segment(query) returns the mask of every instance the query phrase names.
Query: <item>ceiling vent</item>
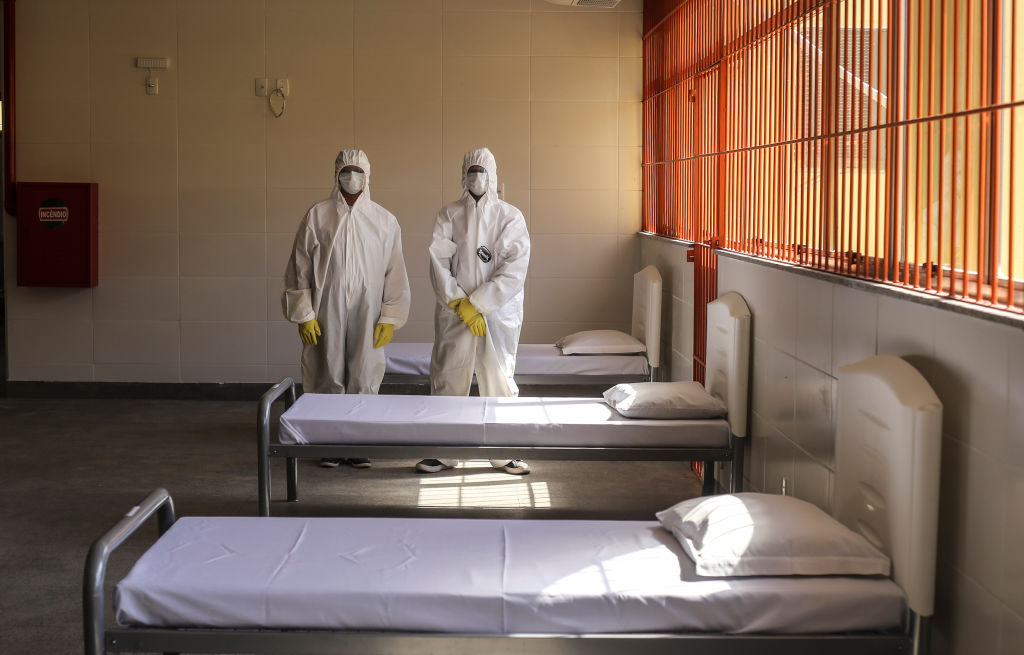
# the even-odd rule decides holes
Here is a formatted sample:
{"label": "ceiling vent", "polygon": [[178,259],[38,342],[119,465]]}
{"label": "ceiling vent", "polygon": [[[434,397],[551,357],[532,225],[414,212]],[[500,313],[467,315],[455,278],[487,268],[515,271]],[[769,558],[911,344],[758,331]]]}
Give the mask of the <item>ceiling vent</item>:
{"label": "ceiling vent", "polygon": [[612,8],[618,5],[621,0],[547,0],[547,2],[558,5],[581,7]]}

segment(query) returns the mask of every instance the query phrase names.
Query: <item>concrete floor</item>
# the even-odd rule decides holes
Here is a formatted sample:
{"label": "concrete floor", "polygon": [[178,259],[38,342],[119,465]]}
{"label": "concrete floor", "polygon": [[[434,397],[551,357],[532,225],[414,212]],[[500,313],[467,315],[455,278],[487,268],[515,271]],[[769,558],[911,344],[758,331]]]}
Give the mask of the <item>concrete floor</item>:
{"label": "concrete floor", "polygon": [[[0,398],[0,533],[0,653],[5,655],[82,653],[81,602],[83,564],[90,544],[155,486],[171,491],[178,515],[256,515],[256,402],[126,400],[60,400]],[[273,462],[272,514],[281,516],[358,515],[524,518],[594,518],[652,520],[654,512],[699,492],[699,484],[685,463],[638,462],[612,463],[532,461],[532,474],[520,478],[492,471],[485,461],[468,462],[461,468],[431,475],[415,474],[412,460],[379,460],[369,469],[322,469],[312,459],[299,462],[300,503],[285,503],[283,460]],[[108,587],[121,578],[156,535],[155,524],[127,541],[111,559]]]}

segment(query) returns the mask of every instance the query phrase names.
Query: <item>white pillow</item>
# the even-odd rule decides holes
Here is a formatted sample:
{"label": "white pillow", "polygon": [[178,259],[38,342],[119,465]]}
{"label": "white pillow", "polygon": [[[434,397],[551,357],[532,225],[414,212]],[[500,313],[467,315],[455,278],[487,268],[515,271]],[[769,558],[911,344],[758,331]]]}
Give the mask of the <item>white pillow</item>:
{"label": "white pillow", "polygon": [[603,395],[606,403],[619,413],[629,418],[664,419],[698,419],[723,417],[727,412],[727,408],[721,400],[709,394],[699,382],[687,381],[683,382],[648,382],[619,384],[605,391]]}
{"label": "white pillow", "polygon": [[574,333],[564,337],[555,343],[555,346],[561,349],[564,355],[579,354],[634,354],[646,352],[646,345],[632,336],[623,332],[614,330],[593,330]]}
{"label": "white pillow", "polygon": [[889,575],[890,559],[865,539],[812,504],[795,498],[772,494],[740,493],[689,499],[656,514],[663,527],[672,533],[696,565],[696,574],[703,576],[838,575]]}

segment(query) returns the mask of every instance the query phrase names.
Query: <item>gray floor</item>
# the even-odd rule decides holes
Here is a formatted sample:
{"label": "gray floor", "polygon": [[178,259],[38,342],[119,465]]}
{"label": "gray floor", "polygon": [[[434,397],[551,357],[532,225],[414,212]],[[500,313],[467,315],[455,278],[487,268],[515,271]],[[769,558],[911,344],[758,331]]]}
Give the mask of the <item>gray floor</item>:
{"label": "gray floor", "polygon": [[[5,655],[82,653],[81,604],[82,569],[89,544],[154,487],[164,486],[174,497],[178,515],[256,515],[255,402],[0,399],[0,495],[0,581],[0,653]],[[699,492],[699,484],[685,463],[638,463],[532,462],[532,475],[520,477],[494,473],[484,462],[467,462],[465,467],[432,475],[414,474],[413,461],[381,460],[366,470],[320,468],[314,460],[299,463],[300,503],[284,502],[283,461],[274,462],[273,515],[363,515],[531,518],[599,518],[651,520],[654,512]],[[114,554],[107,586],[122,576],[155,536],[155,526],[132,538]]]}

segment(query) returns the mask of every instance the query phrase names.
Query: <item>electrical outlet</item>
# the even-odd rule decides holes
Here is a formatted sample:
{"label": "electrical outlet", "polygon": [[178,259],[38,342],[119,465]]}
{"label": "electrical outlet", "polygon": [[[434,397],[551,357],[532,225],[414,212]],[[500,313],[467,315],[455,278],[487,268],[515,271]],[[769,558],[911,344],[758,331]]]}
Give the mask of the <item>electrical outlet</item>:
{"label": "electrical outlet", "polygon": [[145,87],[147,95],[158,95],[159,91],[159,78],[155,76],[151,75],[147,75],[145,79]]}
{"label": "electrical outlet", "polygon": [[268,78],[255,78],[255,95],[258,97],[264,97],[268,96],[269,92],[269,82]]}
{"label": "electrical outlet", "polygon": [[286,78],[281,78],[276,80],[275,88],[280,91],[286,97],[290,95],[290,81]]}

